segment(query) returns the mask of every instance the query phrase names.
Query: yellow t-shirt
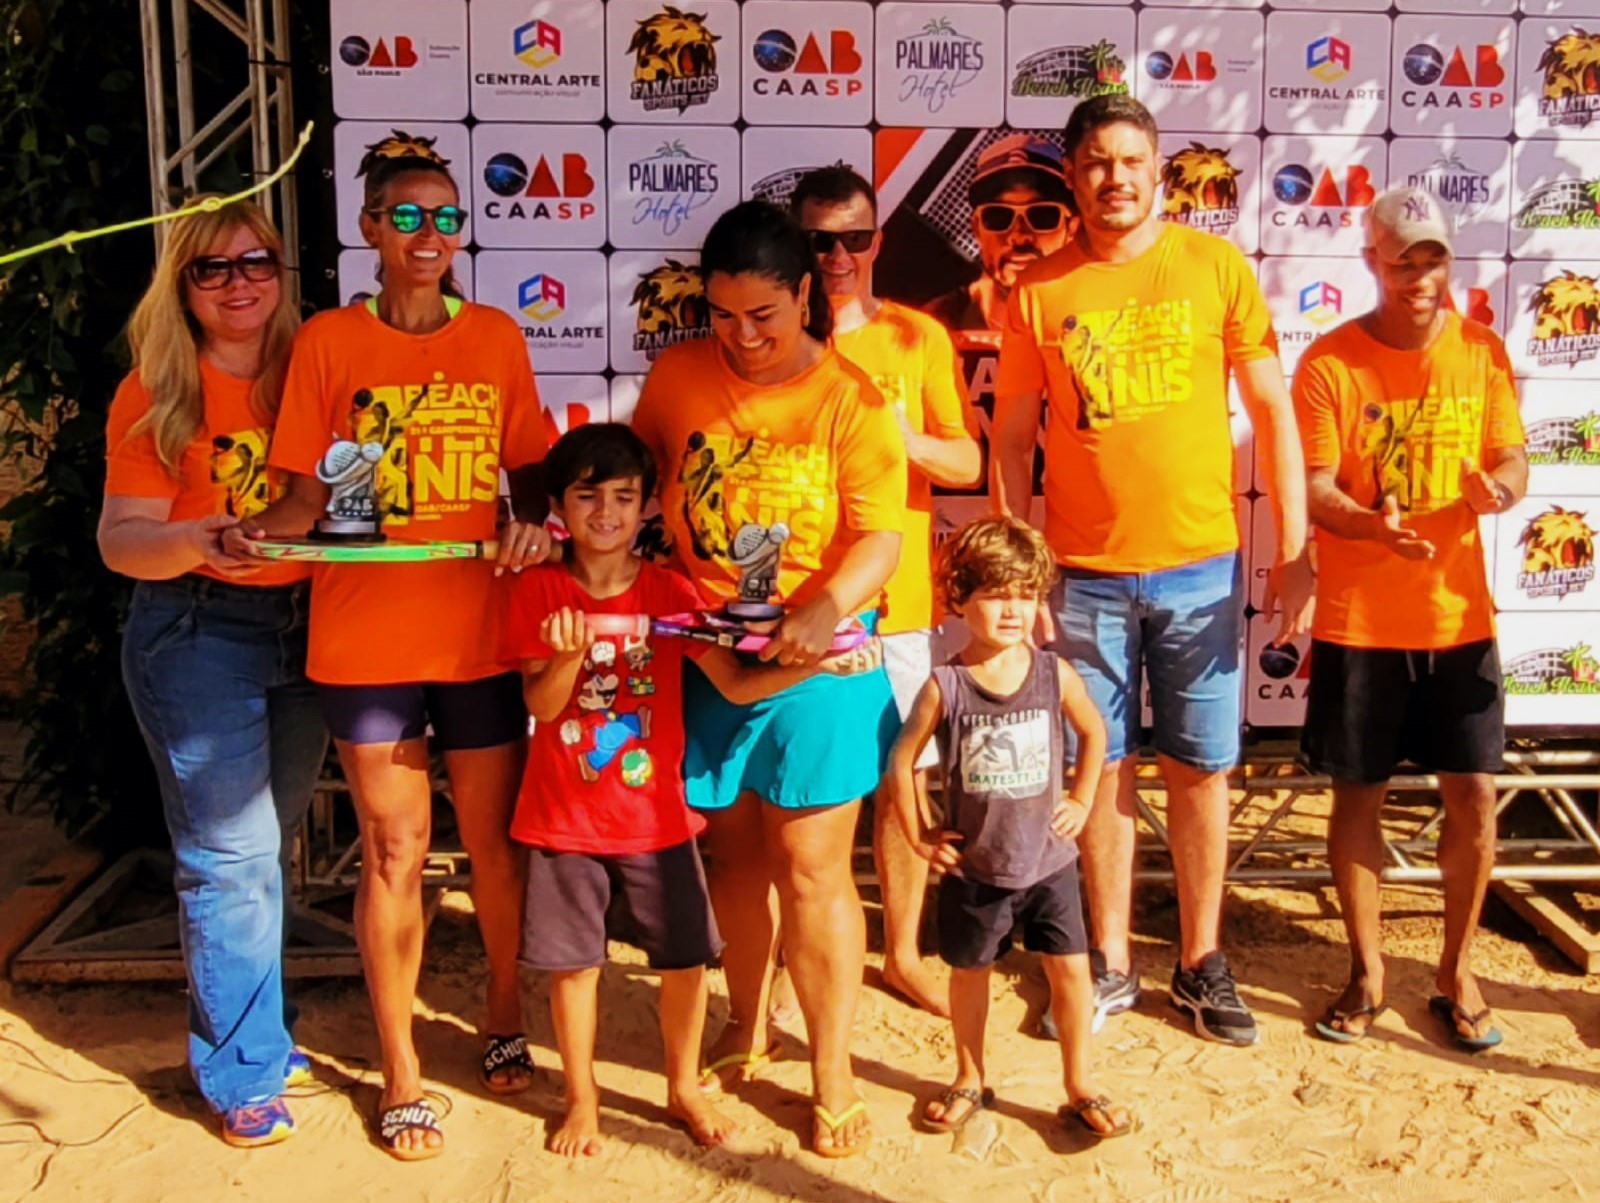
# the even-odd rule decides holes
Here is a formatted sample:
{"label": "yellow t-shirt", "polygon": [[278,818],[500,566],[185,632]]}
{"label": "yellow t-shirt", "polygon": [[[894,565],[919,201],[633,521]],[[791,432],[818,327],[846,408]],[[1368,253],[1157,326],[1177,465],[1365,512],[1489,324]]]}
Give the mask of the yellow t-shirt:
{"label": "yellow t-shirt", "polygon": [[1114,573],[1149,572],[1187,564],[1237,548],[1227,384],[1229,366],[1277,354],[1270,315],[1249,263],[1233,245],[1212,234],[1166,222],[1153,246],[1128,263],[1091,261],[1075,241],[1024,271],[1010,299],[1000,358],[997,398],[1044,390],[1049,405],[1045,454],[1046,538],[1060,563]]}
{"label": "yellow t-shirt", "polygon": [[793,607],[814,596],[837,569],[856,533],[903,530],[907,483],[903,442],[890,406],[864,376],[831,349],[800,375],[779,385],[761,386],[744,381],[729,368],[715,338],[700,338],[669,347],[655,361],[637,403],[632,425],[654,454],[660,469],[663,521],[681,567],[706,600],[736,600],[742,580],[771,576],[776,585],[775,599]]}
{"label": "yellow t-shirt", "polygon": [[[833,338],[838,353],[865,373],[890,405],[901,408],[912,430],[947,439],[967,437],[971,426],[957,375],[956,354],[949,334],[934,318],[891,302],[883,302],[878,312],[863,326]],[[925,629],[933,625],[934,613],[931,582],[932,484],[916,467],[908,467],[909,485],[899,565],[886,587],[886,611],[879,630],[885,634]]]}
{"label": "yellow t-shirt", "polygon": [[1385,494],[1394,494],[1405,525],[1436,546],[1433,559],[1411,562],[1375,541],[1344,539],[1325,530],[1317,531],[1318,585],[1313,634],[1319,639],[1354,647],[1423,650],[1444,648],[1493,637],[1494,615],[1476,515],[1461,498],[1461,465],[1469,457],[1481,468],[1490,449],[1522,445],[1524,440],[1511,369],[1502,340],[1486,327],[1449,312],[1441,335],[1423,352],[1399,351],[1372,338],[1353,320],[1314,341],[1298,365],[1292,389],[1308,468],[1334,468],[1336,485],[1360,505],[1378,509]]}

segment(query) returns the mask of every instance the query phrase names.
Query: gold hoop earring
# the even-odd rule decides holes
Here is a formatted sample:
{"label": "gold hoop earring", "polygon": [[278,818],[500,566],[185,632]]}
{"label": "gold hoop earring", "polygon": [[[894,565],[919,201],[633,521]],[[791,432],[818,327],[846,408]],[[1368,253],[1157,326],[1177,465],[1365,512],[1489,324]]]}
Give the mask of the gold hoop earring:
{"label": "gold hoop earring", "polygon": [[802,327],[809,327],[810,323],[810,308],[808,302],[802,302],[801,313]]}

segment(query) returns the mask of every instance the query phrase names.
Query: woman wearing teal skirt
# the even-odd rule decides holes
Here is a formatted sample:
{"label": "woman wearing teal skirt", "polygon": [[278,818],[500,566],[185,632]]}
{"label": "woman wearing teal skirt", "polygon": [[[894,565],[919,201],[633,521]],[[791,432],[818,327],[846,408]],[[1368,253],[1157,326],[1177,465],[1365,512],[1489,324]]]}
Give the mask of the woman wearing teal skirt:
{"label": "woman wearing teal skirt", "polygon": [[[633,422],[662,465],[664,523],[679,563],[705,598],[751,617],[776,615],[775,635],[762,657],[785,666],[813,665],[826,654],[836,625],[853,615],[875,623],[882,590],[897,564],[906,493],[905,453],[893,412],[870,382],[829,347],[831,314],[805,234],[781,211],[760,201],[735,206],[714,224],[702,249],[701,268],[714,337],[677,344],[661,352],[645,384]],[[708,1056],[707,1089],[749,1079],[771,1056],[767,1011],[779,934],[812,1049],[816,1152],[830,1158],[857,1155],[870,1142],[871,1126],[851,1073],[849,1042],[865,953],[865,923],[850,863],[861,798],[876,787],[900,723],[886,675],[880,668],[851,676],[819,675],[753,705],[732,704],[692,668],[685,675],[686,781],[690,805],[705,813],[710,893],[726,946],[723,956],[730,998],[731,1021]]]}

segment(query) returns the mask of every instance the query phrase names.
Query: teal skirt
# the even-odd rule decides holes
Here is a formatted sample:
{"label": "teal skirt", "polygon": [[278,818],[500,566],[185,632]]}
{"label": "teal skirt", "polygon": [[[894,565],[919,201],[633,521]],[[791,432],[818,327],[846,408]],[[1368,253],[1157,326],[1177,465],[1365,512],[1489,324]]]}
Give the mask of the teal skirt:
{"label": "teal skirt", "polygon": [[793,809],[833,806],[859,799],[877,789],[901,723],[888,678],[883,668],[849,677],[818,675],[773,696],[749,705],[733,705],[688,661],[683,676],[686,746],[684,769],[688,805],[700,811],[731,807],[745,790],[780,808]]}

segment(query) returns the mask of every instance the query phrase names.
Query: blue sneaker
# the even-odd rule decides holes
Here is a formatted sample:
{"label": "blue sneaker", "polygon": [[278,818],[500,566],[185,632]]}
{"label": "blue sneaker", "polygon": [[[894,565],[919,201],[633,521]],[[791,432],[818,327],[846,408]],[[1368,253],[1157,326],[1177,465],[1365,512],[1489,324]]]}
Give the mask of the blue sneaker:
{"label": "blue sneaker", "polygon": [[307,1056],[295,1048],[289,1055],[286,1065],[284,1087],[288,1089],[311,1084],[314,1080],[312,1064]]}
{"label": "blue sneaker", "polygon": [[294,1135],[295,1124],[286,1104],[280,1096],[269,1099],[248,1103],[226,1111],[223,1121],[223,1138],[229,1145],[239,1148],[252,1148],[278,1143]]}

